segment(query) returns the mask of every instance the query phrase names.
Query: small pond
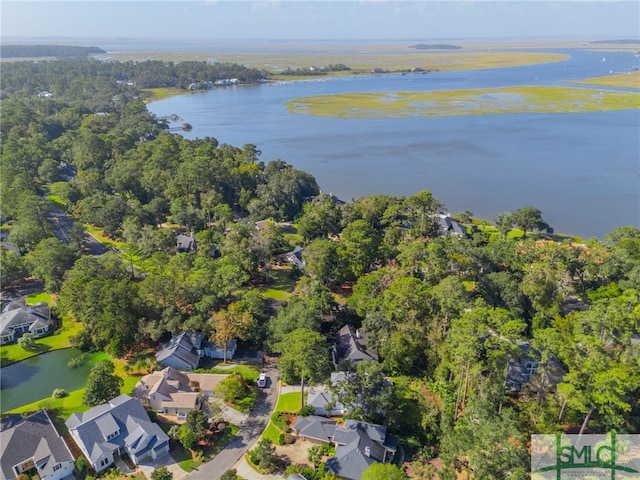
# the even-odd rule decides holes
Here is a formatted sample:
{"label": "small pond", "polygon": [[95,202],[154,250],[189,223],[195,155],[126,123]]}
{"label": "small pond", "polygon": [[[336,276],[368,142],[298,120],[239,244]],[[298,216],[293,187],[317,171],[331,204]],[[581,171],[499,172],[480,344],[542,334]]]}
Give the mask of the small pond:
{"label": "small pond", "polygon": [[42,399],[50,398],[54,389],[62,388],[70,392],[84,387],[92,364],[91,360],[86,362],[81,366],[76,368],[68,368],[67,363],[73,358],[79,356],[82,352],[77,349],[69,348],[42,354],[13,364],[0,369],[1,386],[0,393],[0,411],[5,412]]}

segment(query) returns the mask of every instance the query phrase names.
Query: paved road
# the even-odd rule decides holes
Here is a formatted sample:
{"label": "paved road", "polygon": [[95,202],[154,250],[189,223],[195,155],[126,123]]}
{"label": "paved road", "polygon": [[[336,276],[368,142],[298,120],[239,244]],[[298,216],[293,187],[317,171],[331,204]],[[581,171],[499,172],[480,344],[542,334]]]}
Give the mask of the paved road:
{"label": "paved road", "polygon": [[255,408],[249,415],[246,421],[240,426],[240,430],[229,445],[212,460],[203,464],[184,478],[188,480],[212,480],[220,478],[224,472],[233,467],[252,446],[265,429],[275,408],[279,392],[279,379],[278,372],[273,363],[267,363],[263,369],[269,379],[268,388],[260,389]]}
{"label": "paved road", "polygon": [[[47,218],[53,229],[55,235],[59,240],[65,244],[69,244],[70,240],[68,234],[74,223],[74,220],[69,217],[54,204],[50,204],[50,208],[47,214]],[[83,248],[91,255],[102,255],[109,249],[101,243],[87,232],[85,232],[85,236],[82,243]]]}

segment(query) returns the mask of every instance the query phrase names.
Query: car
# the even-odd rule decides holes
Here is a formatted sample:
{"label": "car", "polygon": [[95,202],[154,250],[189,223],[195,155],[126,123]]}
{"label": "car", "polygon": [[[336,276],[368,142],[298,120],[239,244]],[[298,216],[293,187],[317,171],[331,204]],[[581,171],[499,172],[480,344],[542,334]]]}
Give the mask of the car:
{"label": "car", "polygon": [[262,388],[266,387],[267,383],[267,378],[265,374],[263,373],[261,373],[258,378],[257,383],[258,387]]}

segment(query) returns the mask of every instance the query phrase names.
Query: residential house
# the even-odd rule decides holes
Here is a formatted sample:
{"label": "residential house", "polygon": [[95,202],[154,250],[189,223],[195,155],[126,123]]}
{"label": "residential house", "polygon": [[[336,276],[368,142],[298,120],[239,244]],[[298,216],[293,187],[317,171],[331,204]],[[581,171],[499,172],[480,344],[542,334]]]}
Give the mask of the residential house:
{"label": "residential house", "polygon": [[176,253],[187,253],[195,251],[197,247],[196,241],[194,237],[193,232],[191,232],[187,235],[183,234],[178,234],[176,237]]}
{"label": "residential house", "polygon": [[16,300],[9,303],[4,307],[0,316],[0,344],[5,344],[15,341],[24,333],[28,332],[37,337],[45,335],[52,327],[51,314],[50,308],[46,302],[42,302],[34,305],[26,305],[25,300]]}
{"label": "residential house", "polygon": [[299,438],[316,443],[330,444],[333,438],[337,425],[336,421],[320,416],[310,415],[312,416],[299,416],[292,427],[294,432]]}
{"label": "residential house", "polygon": [[119,455],[126,453],[134,463],[138,464],[146,459],[155,460],[164,456],[169,452],[169,438],[156,423],[151,422],[140,400],[123,394],[103,404],[97,406],[83,413],[75,413],[65,422],[71,436],[97,473],[101,472],[114,463],[114,459]]}
{"label": "residential house", "polygon": [[315,443],[334,444],[336,448],[335,456],[327,460],[326,469],[336,474],[337,478],[358,480],[362,477],[362,473],[373,463],[387,463],[393,460],[397,447],[397,438],[387,433],[385,426],[347,419],[343,426],[338,426],[335,421],[319,416],[301,417],[297,419],[293,426],[294,433],[301,438]]}
{"label": "residential house", "polygon": [[[206,340],[206,336],[202,333],[198,332],[181,332],[180,334],[174,335],[170,342],[162,346],[155,356],[157,361],[162,365],[166,367],[172,367],[179,370],[192,370],[197,368],[202,357],[206,357],[216,359],[224,359],[224,348]],[[228,344],[226,350],[226,358],[229,359],[234,357],[237,346],[237,339],[232,339]]]}
{"label": "residential house", "polygon": [[74,459],[64,440],[59,435],[45,410],[41,410],[25,418],[20,415],[7,415],[0,420],[0,431],[2,439],[0,443],[0,471],[2,480],[13,480],[22,472],[36,473],[41,480],[59,480],[73,475]]}
{"label": "residential house", "polygon": [[[530,346],[530,342],[518,342],[521,354],[515,357],[509,359],[505,376],[505,385],[508,390],[513,393],[520,392],[523,388],[539,370],[541,366],[541,354]],[[565,371],[559,360],[552,356],[544,367],[543,379],[540,380],[547,385],[554,386],[561,382],[564,375]]]}
{"label": "residential house", "polygon": [[172,367],[179,370],[192,370],[198,367],[200,359],[200,355],[198,351],[205,337],[203,333],[187,332],[181,332],[180,334],[174,335],[169,343],[162,346],[155,356],[157,361],[162,365],[166,367]]}
{"label": "residential house", "polygon": [[305,270],[305,263],[303,259],[303,254],[304,248],[300,246],[296,246],[292,252],[287,253],[285,257],[288,262],[294,265],[301,270]]}
{"label": "residential house", "polygon": [[[337,400],[337,396],[329,388],[322,386],[315,386],[310,388],[308,394],[307,405],[314,407],[316,415],[329,417],[342,416],[348,413],[349,409]],[[331,384],[334,388],[338,383],[346,378],[346,374],[343,372],[331,372]]]}
{"label": "residential house", "polygon": [[371,349],[367,348],[368,340],[368,335],[349,325],[346,325],[338,331],[336,342],[332,349],[332,355],[334,364],[337,370],[340,363],[347,361],[354,365],[362,361],[378,361],[379,357],[375,349]]}
{"label": "residential house", "polygon": [[201,408],[202,403],[208,398],[213,396],[215,388],[227,375],[205,374],[198,374],[187,372],[181,372],[172,367],[167,367],[161,371],[157,371],[143,377],[136,385],[133,391],[133,396],[141,401],[143,405],[159,412],[176,416],[179,421],[185,419],[189,411]]}
{"label": "residential house", "polygon": [[441,236],[456,236],[460,238],[467,238],[466,228],[458,222],[454,220],[447,214],[438,214],[437,216],[438,220],[439,232]]}

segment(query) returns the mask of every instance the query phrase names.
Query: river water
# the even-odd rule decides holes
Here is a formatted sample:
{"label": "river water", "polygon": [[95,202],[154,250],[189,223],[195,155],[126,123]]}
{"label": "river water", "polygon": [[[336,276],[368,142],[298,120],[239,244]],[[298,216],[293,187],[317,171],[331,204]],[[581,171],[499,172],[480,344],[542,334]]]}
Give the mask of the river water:
{"label": "river water", "polygon": [[292,98],[350,92],[414,91],[447,90],[525,85],[569,85],[569,81],[627,71],[638,64],[638,58],[629,53],[602,53],[579,50],[550,50],[570,54],[569,60],[541,65],[482,70],[399,75],[369,75],[278,84],[230,87],[170,98],[149,104],[148,109],[160,117],[175,113],[193,126],[192,131],[179,133],[187,138],[210,136],[231,145],[255,144],[262,153],[261,161],[281,159],[315,176],[321,188],[347,201],[365,195],[386,194],[408,196],[428,189],[453,212],[471,210],[475,216],[491,220],[498,213],[528,206],[540,208],[546,221],[559,232],[599,238],[618,226],[640,223],[640,99],[626,111],[542,114],[536,113],[389,119],[336,119],[289,113],[285,104]]}

